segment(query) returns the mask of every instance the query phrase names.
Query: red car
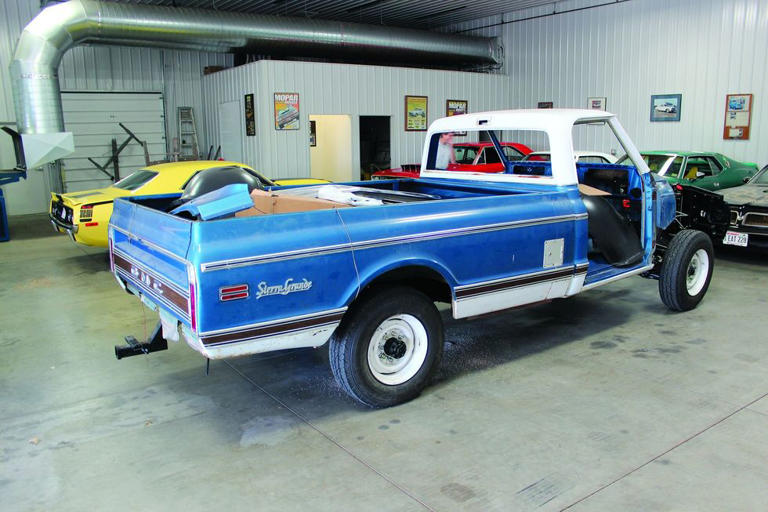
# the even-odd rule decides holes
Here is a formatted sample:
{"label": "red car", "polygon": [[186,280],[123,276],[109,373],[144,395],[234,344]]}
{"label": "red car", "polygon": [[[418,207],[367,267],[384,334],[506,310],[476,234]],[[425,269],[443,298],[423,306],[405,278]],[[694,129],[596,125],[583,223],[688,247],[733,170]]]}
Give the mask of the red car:
{"label": "red car", "polygon": [[[467,142],[465,143],[457,143],[453,145],[456,164],[450,164],[446,170],[495,173],[504,171],[503,164],[492,142]],[[415,178],[420,177],[420,164],[407,164],[400,168],[383,170],[372,174],[372,179]],[[510,161],[517,161],[532,152],[531,148],[519,143],[509,142],[500,142],[506,158]]]}

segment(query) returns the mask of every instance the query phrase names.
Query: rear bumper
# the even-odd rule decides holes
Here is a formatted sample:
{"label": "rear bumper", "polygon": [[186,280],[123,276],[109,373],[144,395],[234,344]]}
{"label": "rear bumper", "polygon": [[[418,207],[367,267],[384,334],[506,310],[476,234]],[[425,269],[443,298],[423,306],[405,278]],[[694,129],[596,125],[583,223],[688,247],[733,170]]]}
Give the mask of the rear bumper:
{"label": "rear bumper", "polygon": [[65,231],[71,233],[77,233],[79,229],[79,226],[66,223],[57,218],[51,214],[48,215],[55,229],[59,232],[63,232]]}
{"label": "rear bumper", "polygon": [[79,229],[79,226],[75,225],[68,224],[62,221],[51,214],[49,214],[49,218],[55,230],[60,233],[67,233],[73,242],[78,242],[75,236]]}

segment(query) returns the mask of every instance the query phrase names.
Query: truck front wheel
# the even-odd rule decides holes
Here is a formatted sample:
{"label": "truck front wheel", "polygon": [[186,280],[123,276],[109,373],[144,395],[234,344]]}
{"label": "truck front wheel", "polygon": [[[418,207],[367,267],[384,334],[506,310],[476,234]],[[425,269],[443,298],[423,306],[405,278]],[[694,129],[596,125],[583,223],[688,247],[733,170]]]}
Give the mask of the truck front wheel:
{"label": "truck front wheel", "polygon": [[443,349],[443,328],[440,316],[432,301],[419,291],[405,287],[391,287],[369,294],[350,308],[330,342],[329,357],[333,373],[338,383],[351,396],[369,407],[387,407],[406,402],[418,396],[427,384],[439,365]]}
{"label": "truck front wheel", "polygon": [[711,279],[714,263],[712,242],[708,236],[701,231],[691,230],[683,230],[673,237],[663,258],[659,281],[659,288],[661,299],[668,308],[674,311],[687,311],[695,308],[702,299],[706,293]]}

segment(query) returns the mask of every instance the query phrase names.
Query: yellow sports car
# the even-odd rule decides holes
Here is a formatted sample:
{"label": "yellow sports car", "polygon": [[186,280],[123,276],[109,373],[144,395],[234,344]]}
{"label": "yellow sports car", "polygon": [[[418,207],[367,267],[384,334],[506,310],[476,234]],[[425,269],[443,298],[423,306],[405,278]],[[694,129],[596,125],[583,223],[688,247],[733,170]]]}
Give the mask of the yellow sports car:
{"label": "yellow sports car", "polygon": [[65,194],[52,193],[49,216],[55,229],[62,233],[68,233],[75,242],[90,246],[107,247],[108,241],[107,234],[109,221],[113,208],[114,199],[124,196],[181,193],[191,178],[201,171],[212,168],[222,168],[239,167],[254,175],[264,187],[328,183],[327,180],[307,178],[290,178],[272,181],[241,163],[225,161],[182,161],[152,165],[135,172],[106,188],[82,191]]}

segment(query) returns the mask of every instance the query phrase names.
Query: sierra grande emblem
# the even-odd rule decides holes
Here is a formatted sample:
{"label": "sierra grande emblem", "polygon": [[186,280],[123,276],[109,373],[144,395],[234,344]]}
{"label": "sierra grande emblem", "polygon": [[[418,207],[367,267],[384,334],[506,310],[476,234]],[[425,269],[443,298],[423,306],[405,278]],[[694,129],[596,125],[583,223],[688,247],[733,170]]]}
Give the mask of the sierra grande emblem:
{"label": "sierra grande emblem", "polygon": [[287,295],[291,293],[308,291],[312,286],[312,281],[308,281],[306,278],[302,278],[302,281],[296,281],[292,278],[288,278],[283,284],[273,285],[269,285],[267,282],[263,281],[258,284],[258,290],[256,296],[257,300],[265,296],[278,295]]}

